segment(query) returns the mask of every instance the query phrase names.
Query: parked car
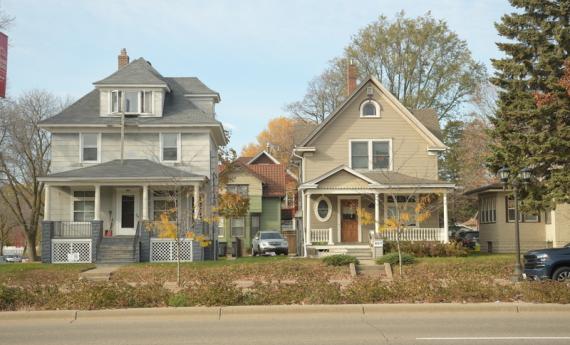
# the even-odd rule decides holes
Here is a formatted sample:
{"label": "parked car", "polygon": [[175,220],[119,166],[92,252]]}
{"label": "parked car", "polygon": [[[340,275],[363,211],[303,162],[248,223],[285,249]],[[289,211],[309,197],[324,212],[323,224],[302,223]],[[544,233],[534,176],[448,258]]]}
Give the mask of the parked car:
{"label": "parked car", "polygon": [[5,255],[5,258],[6,262],[15,263],[17,262],[20,263],[22,262],[22,257],[19,255]]}
{"label": "parked car", "polygon": [[465,227],[466,226],[457,225],[453,225],[449,227],[448,232],[449,238],[450,240],[455,239],[462,233],[465,232],[475,231],[471,228]]}
{"label": "parked car", "polygon": [[526,277],[537,280],[544,279],[552,279],[558,281],[566,281],[570,280],[570,242],[561,248],[552,248],[533,250],[527,252],[524,256],[524,272]]}
{"label": "parked car", "polygon": [[479,242],[479,232],[477,231],[465,231],[458,233],[455,239],[458,242],[462,243],[463,246],[470,249],[475,249],[477,245]]}
{"label": "parked car", "polygon": [[260,231],[254,238],[252,241],[252,254],[253,256],[265,254],[273,252],[277,255],[281,254],[288,255],[288,244],[287,240],[283,238],[281,234],[277,231]]}

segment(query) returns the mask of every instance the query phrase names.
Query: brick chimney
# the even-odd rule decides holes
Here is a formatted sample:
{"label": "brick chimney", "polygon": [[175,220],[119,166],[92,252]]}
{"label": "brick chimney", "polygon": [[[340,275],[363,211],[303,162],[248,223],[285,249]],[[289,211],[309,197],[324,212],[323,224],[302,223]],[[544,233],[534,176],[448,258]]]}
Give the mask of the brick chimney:
{"label": "brick chimney", "polygon": [[351,94],[356,89],[357,83],[357,68],[352,59],[350,59],[347,68],[347,96]]}
{"label": "brick chimney", "polygon": [[118,56],[118,69],[120,69],[124,67],[129,64],[129,57],[125,48],[122,48],[119,55]]}

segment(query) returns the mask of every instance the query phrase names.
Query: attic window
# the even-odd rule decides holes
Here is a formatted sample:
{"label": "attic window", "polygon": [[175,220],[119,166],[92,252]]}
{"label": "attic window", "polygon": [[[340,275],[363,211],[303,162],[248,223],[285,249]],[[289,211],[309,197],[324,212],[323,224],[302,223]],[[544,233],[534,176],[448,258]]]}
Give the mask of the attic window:
{"label": "attic window", "polygon": [[123,112],[126,114],[149,114],[153,113],[153,91],[121,90],[113,90],[111,93],[111,113],[118,113]]}
{"label": "attic window", "polygon": [[363,117],[380,117],[380,110],[381,110],[380,106],[376,101],[369,99],[368,99],[361,104],[360,109],[360,116]]}

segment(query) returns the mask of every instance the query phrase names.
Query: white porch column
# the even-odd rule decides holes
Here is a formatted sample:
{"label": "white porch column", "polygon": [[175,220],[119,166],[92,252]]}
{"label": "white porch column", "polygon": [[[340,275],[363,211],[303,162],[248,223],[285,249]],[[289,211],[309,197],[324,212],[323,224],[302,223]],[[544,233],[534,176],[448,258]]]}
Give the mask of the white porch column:
{"label": "white porch column", "polygon": [[100,185],[96,184],[98,185],[93,186],[95,187],[94,204],[94,220],[101,220],[100,213],[101,198],[100,193]]}
{"label": "white porch column", "polygon": [[380,200],[379,193],[375,193],[375,219],[375,232],[377,235],[380,231]]}
{"label": "white porch column", "polygon": [[45,199],[44,200],[44,215],[43,219],[46,220],[51,220],[50,211],[50,186],[46,184],[45,186],[44,184],[44,195]]}
{"label": "white porch column", "polygon": [[198,185],[197,183],[193,185],[194,192],[193,197],[193,211],[194,211],[193,215],[193,219],[196,220],[199,218],[199,214],[200,209],[199,204],[199,183]]}
{"label": "white porch column", "polygon": [[443,238],[442,239],[444,243],[448,243],[449,242],[448,221],[448,214],[447,197],[447,193],[443,193],[443,208],[444,212],[443,216],[444,220]]}
{"label": "white porch column", "polygon": [[148,185],[144,184],[146,185],[143,185],[142,201],[143,205],[142,210],[142,220],[145,221],[149,220],[149,215],[148,217],[149,212],[148,208],[149,204],[148,195]]}
{"label": "white porch column", "polygon": [[306,213],[307,219],[306,232],[306,241],[305,241],[307,245],[311,245],[310,233],[311,227],[311,195],[307,193],[306,200]]}

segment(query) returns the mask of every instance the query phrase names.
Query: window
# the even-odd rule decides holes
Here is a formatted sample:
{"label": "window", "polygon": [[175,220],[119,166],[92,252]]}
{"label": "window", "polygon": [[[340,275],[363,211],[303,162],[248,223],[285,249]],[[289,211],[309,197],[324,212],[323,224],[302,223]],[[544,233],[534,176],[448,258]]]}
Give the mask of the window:
{"label": "window", "polygon": [[143,113],[148,114],[153,112],[153,91],[120,90],[113,90],[111,93],[111,113],[116,113],[123,112],[130,114]]}
{"label": "window", "polygon": [[[515,207],[514,198],[512,197],[506,197],[507,220],[507,222],[514,222],[515,220]],[[529,214],[525,214],[519,211],[519,221],[522,222],[530,222],[528,223],[536,222],[540,222],[540,218],[538,212]]]}
{"label": "window", "polygon": [[350,142],[350,164],[351,168],[356,169],[381,170],[391,170],[391,140],[354,140]]}
{"label": "window", "polygon": [[176,203],[175,201],[176,195],[174,191],[153,191],[153,219],[160,222],[162,213],[167,213],[170,221],[176,221],[177,216]]}
{"label": "window", "polygon": [[243,237],[245,232],[245,218],[241,217],[243,218],[232,218],[231,221],[231,236],[234,237]]}
{"label": "window", "polygon": [[237,194],[243,197],[248,197],[248,185],[245,185],[236,184],[232,185],[228,185],[226,186],[226,190],[228,193]]}
{"label": "window", "polygon": [[94,203],[95,191],[73,191],[73,220],[76,222],[86,222],[94,220]]}
{"label": "window", "polygon": [[223,238],[225,237],[225,219],[222,217],[220,217],[218,223],[218,237]]}
{"label": "window", "polygon": [[360,109],[360,116],[363,117],[380,117],[380,113],[381,109],[379,104],[376,101],[368,99],[370,100],[366,100],[361,104]]}
{"label": "window", "polygon": [[174,162],[179,161],[179,155],[178,151],[180,142],[180,137],[179,133],[165,133],[161,135],[161,161],[172,161]]}
{"label": "window", "polygon": [[[416,218],[416,195],[397,195],[395,203],[393,196],[387,196],[386,218],[398,221],[399,218],[403,223],[405,215],[409,217],[406,223],[406,226],[414,227],[417,225]],[[399,217],[398,216],[398,211],[400,212]]]}
{"label": "window", "polygon": [[99,162],[99,133],[80,133],[81,151],[81,162]]}
{"label": "window", "polygon": [[496,221],[496,199],[493,197],[490,197],[486,198],[482,198],[481,200],[480,211],[480,219],[481,223],[495,223]]}
{"label": "window", "polygon": [[260,218],[261,218],[260,214],[252,214],[251,217],[251,237],[255,237],[257,233],[261,230],[260,225]]}
{"label": "window", "polygon": [[324,222],[328,221],[330,219],[332,212],[332,205],[329,198],[323,196],[316,200],[315,207],[314,211],[316,216],[319,221]]}

